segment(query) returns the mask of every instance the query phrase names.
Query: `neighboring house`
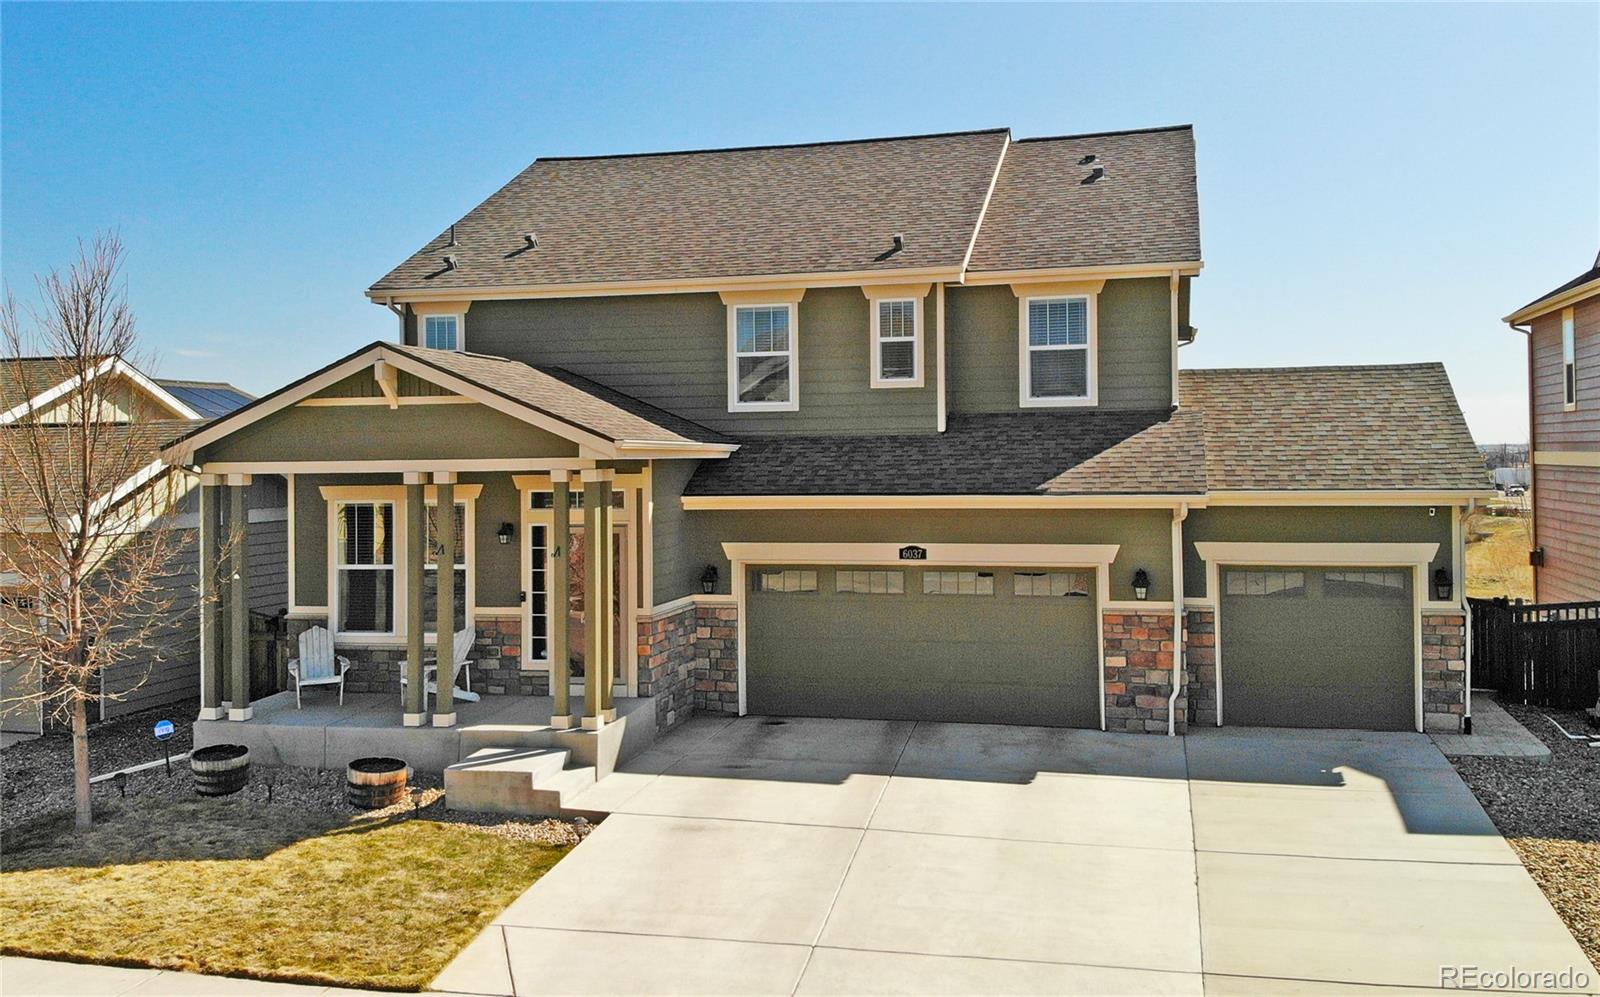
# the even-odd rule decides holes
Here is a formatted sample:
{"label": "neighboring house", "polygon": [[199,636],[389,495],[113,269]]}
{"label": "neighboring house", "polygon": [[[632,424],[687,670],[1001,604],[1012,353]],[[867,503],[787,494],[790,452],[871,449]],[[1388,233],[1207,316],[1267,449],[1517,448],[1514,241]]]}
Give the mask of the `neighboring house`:
{"label": "neighboring house", "polygon": [[[94,392],[103,399],[100,420],[111,446],[148,454],[148,466],[111,491],[125,501],[144,490],[171,487],[180,529],[193,530],[196,516],[190,494],[196,477],[186,470],[170,469],[160,460],[161,448],[211,419],[245,405],[253,397],[226,383],[153,379],[120,358],[107,358],[93,368]],[[193,698],[198,678],[198,645],[195,635],[197,549],[193,543],[184,543],[182,563],[160,584],[172,602],[170,627],[163,627],[158,645],[149,658],[119,664],[102,674],[103,695],[96,711],[99,719]],[[53,357],[0,359],[0,432],[27,421],[49,426],[63,418],[66,404],[83,383],[62,376],[62,363]],[[284,558],[284,503],[282,479],[265,479],[257,486],[249,542],[263,564]],[[33,600],[10,558],[4,536],[0,536],[0,599],[7,612],[28,612]],[[37,686],[37,668],[15,663],[0,668],[0,699]],[[0,730],[40,731],[43,720],[40,710],[18,704],[0,710]],[[268,577],[251,602],[256,609],[271,612],[284,607],[282,586]]]}
{"label": "neighboring house", "polygon": [[1593,267],[1507,316],[1504,321],[1527,336],[1529,408],[1533,511],[1534,602],[1600,601],[1600,260],[1598,256]]}
{"label": "neighboring house", "polygon": [[[569,668],[599,664],[583,725],[604,724],[610,695],[651,697],[662,729],[700,711],[1055,725],[1164,733],[1200,724],[1459,730],[1465,707],[1462,519],[1471,501],[1494,494],[1441,364],[1179,371],[1179,348],[1191,339],[1191,284],[1202,268],[1192,131],[1180,127],[1016,141],[1006,130],[764,148],[539,160],[367,290],[399,317],[395,342],[367,345],[169,446],[168,461],[201,466],[211,508],[233,506],[253,474],[289,476],[291,628],[328,627],[352,663],[351,689],[399,693],[400,665],[464,619],[473,632],[479,692],[560,694]],[[201,717],[249,720],[249,702],[222,701],[220,671],[243,667],[212,649]],[[457,509],[454,585],[436,582],[444,530],[424,509],[442,502]],[[611,545],[609,582],[585,575],[584,550]],[[413,699],[404,723],[431,722]]]}

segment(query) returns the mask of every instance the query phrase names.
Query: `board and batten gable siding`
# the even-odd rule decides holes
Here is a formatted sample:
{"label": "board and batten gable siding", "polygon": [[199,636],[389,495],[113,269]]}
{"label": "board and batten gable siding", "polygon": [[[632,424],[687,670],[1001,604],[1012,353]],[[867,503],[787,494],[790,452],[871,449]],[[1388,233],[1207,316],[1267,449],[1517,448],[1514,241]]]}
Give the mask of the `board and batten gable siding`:
{"label": "board and batten gable siding", "polygon": [[578,449],[576,443],[483,405],[361,406],[321,407],[294,406],[268,416],[200,449],[198,463],[345,460],[497,459],[524,457],[575,457]]}
{"label": "board and batten gable siding", "polygon": [[[1169,279],[1165,277],[1106,281],[1097,303],[1098,408],[1127,410],[1157,410],[1171,406],[1171,303]],[[1017,411],[1019,393],[1019,300],[1010,286],[958,287],[947,289],[947,385],[949,412],[960,414]],[[1187,299],[1185,290],[1180,288],[1180,318]]]}
{"label": "board and batten gable siding", "polygon": [[[1133,600],[1132,578],[1136,569],[1143,568],[1151,575],[1151,601],[1171,600],[1171,538],[1169,510],[903,510],[663,511],[669,503],[658,501],[656,509],[656,604],[661,604],[700,591],[699,577],[708,563],[718,569],[718,593],[731,592],[731,567],[722,549],[723,542],[926,543],[1020,544],[1121,544],[1120,554],[1109,570],[1112,600]],[[663,547],[672,546],[671,568],[662,569]],[[917,564],[908,562],[908,570],[920,570]]]}
{"label": "board and batten gable siding", "polygon": [[1463,583],[1451,567],[1452,557],[1454,506],[1437,506],[1431,517],[1426,506],[1369,507],[1273,506],[1215,506],[1191,511],[1184,523],[1184,587],[1186,600],[1216,596],[1206,592],[1206,570],[1194,544],[1202,542],[1383,543],[1435,542],[1441,546],[1429,568],[1429,581],[1435,568],[1451,570],[1455,586]]}
{"label": "board and batten gable siding", "polygon": [[923,301],[924,382],[920,388],[870,388],[870,304],[859,287],[810,288],[798,305],[798,411],[789,412],[728,412],[727,309],[717,294],[700,294],[476,301],[466,317],[466,345],[471,352],[507,357],[534,365],[563,368],[717,431],[752,435],[934,432],[936,428],[936,295],[931,291]]}
{"label": "board and batten gable siding", "polygon": [[[475,506],[475,604],[479,607],[517,607],[523,587],[521,576],[521,551],[520,508],[521,496],[509,472],[462,472],[458,483],[483,485]],[[328,579],[328,504],[319,489],[332,485],[401,486],[401,475],[300,475],[295,476],[295,604],[303,606],[330,606]],[[517,532],[511,544],[500,545],[497,534],[502,523],[511,523]],[[396,531],[405,529],[397,509]]]}

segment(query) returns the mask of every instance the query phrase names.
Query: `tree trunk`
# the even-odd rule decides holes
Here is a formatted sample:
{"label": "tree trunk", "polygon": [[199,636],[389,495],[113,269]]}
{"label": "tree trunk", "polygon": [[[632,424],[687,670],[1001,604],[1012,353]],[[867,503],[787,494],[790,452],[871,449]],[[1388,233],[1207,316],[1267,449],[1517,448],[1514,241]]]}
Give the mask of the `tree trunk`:
{"label": "tree trunk", "polygon": [[82,697],[77,697],[73,703],[71,725],[74,769],[74,791],[76,810],[75,829],[80,832],[89,830],[92,823],[92,813],[90,787],[89,750],[85,702]]}

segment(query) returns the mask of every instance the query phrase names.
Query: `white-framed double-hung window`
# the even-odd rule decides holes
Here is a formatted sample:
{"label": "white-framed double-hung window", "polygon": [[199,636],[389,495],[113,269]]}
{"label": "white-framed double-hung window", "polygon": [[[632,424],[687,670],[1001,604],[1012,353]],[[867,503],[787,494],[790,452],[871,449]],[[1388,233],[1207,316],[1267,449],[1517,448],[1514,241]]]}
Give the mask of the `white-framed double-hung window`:
{"label": "white-framed double-hung window", "polygon": [[729,411],[794,411],[798,409],[797,368],[797,308],[793,303],[736,305],[729,307]]}
{"label": "white-framed double-hung window", "polygon": [[395,631],[396,564],[395,549],[395,503],[388,501],[341,501],[335,507],[336,631],[339,635],[393,635]]}
{"label": "white-framed double-hung window", "polygon": [[1089,295],[1022,298],[1019,337],[1019,404],[1024,407],[1094,405],[1096,400],[1096,362],[1095,299]]}
{"label": "white-framed double-hung window", "polygon": [[1561,317],[1562,357],[1563,409],[1569,411],[1576,408],[1576,389],[1575,308],[1568,308],[1563,310]]}
{"label": "white-framed double-hung window", "polygon": [[884,298],[873,301],[871,328],[872,355],[871,388],[920,387],[924,384],[923,365],[922,326],[920,302],[914,298]]}
{"label": "white-framed double-hung window", "polygon": [[422,344],[425,348],[454,351],[462,351],[461,316],[450,314],[422,316]]}
{"label": "white-framed double-hung window", "polygon": [[[438,536],[438,510],[436,502],[430,501],[426,504],[426,514],[424,518],[425,556],[422,591],[423,628],[426,635],[433,636],[437,631],[437,596],[439,583],[439,568],[446,555]],[[452,577],[456,630],[463,629],[468,621],[469,595],[469,567],[472,521],[469,502],[455,502],[455,546]]]}

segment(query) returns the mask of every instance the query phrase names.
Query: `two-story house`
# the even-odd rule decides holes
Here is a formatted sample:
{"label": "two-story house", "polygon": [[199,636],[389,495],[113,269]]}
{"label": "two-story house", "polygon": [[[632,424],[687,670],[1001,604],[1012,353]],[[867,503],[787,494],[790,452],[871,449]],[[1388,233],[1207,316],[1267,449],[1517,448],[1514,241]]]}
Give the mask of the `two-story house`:
{"label": "two-story house", "polygon": [[1533,504],[1533,552],[1535,602],[1600,601],[1600,260],[1598,256],[1593,267],[1507,316],[1504,321],[1527,336],[1531,488]]}
{"label": "two-story house", "polygon": [[[291,498],[290,614],[296,626],[330,628],[358,689],[396,692],[435,643],[441,660],[473,640],[479,693],[550,696],[553,726],[603,727],[621,697],[651,698],[663,729],[696,711],[1051,725],[1169,733],[1199,724],[1458,730],[1465,711],[1461,520],[1470,502],[1493,493],[1441,365],[1180,371],[1201,255],[1193,133],[1178,127],[1019,140],[1006,129],[864,141],[537,161],[366,291],[396,316],[395,340],[368,345],[174,444],[167,457],[201,471],[207,509],[240,511],[252,474],[286,474]],[[446,688],[431,711],[418,692],[405,692],[405,724],[454,725],[458,694]],[[248,721],[249,703],[222,702],[215,649],[202,716]],[[452,550],[453,585],[436,578]]]}

